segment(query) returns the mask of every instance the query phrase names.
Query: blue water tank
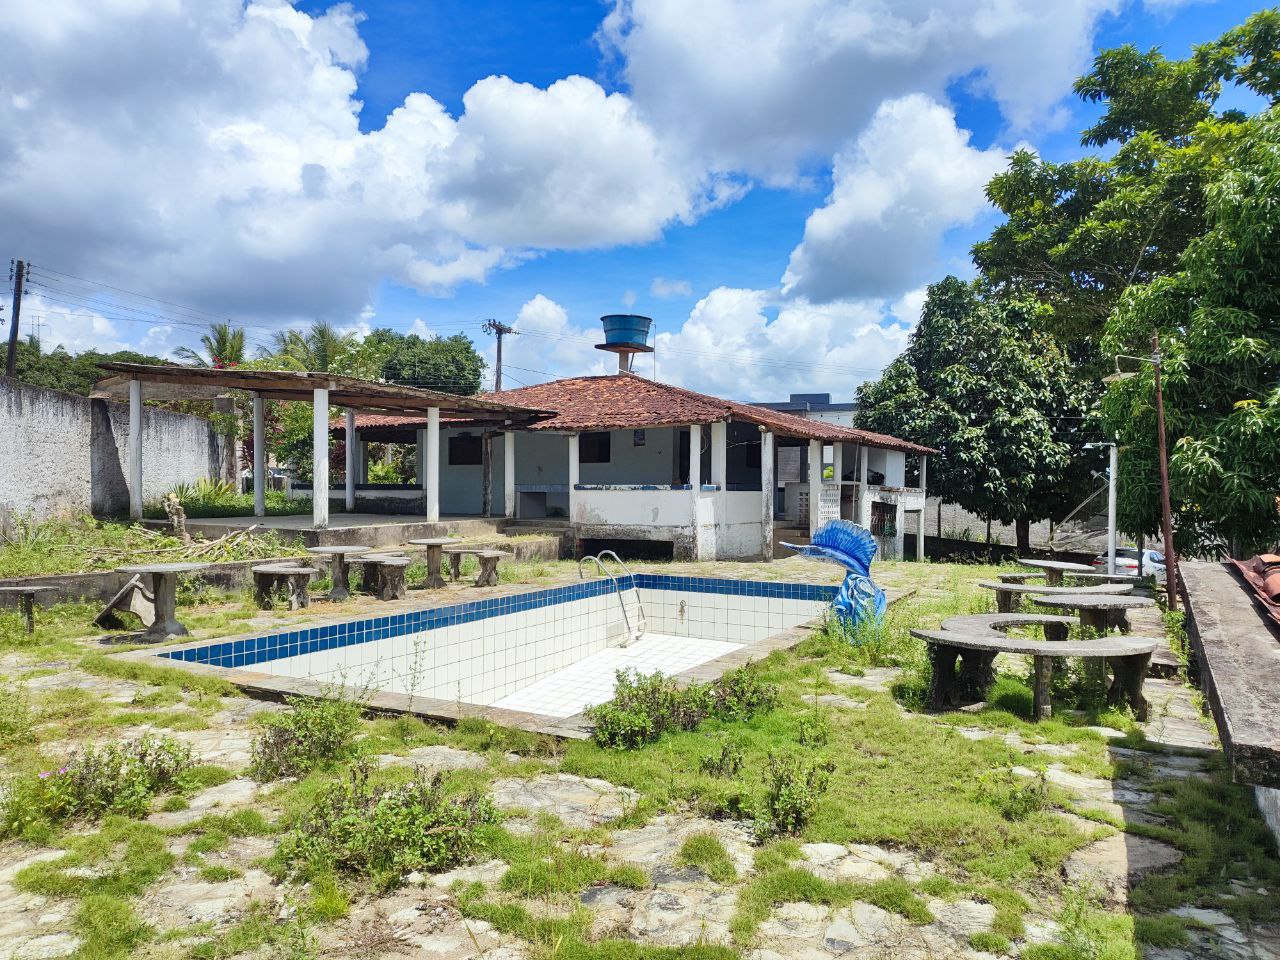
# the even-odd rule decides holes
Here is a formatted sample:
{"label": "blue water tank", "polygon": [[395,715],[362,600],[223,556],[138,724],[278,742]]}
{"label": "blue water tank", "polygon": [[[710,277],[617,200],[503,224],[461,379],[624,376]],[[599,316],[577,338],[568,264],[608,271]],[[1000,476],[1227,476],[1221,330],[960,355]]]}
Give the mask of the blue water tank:
{"label": "blue water tank", "polygon": [[603,350],[620,350],[649,351],[648,339],[653,322],[651,318],[637,315],[607,315],[600,318],[605,332],[605,343],[600,345]]}

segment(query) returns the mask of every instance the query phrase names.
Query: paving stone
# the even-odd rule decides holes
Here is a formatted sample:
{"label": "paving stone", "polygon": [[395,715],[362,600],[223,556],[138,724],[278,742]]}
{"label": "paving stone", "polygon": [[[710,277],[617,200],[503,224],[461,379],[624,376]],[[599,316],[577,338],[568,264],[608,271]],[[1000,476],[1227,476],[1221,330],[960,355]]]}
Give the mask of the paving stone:
{"label": "paving stone", "polygon": [[725,892],[652,890],[636,892],[630,918],[625,927],[630,937],[646,944],[681,947],[696,943],[727,944],[730,940],[728,925],[736,910],[737,893]]}
{"label": "paving stone", "polygon": [[577,828],[588,828],[612,821],[622,816],[633,807],[638,796],[634,790],[613,785],[603,780],[580,777],[568,774],[543,774],[531,779],[502,779],[493,784],[493,793],[496,805],[503,810],[524,810],[531,813],[548,812],[560,818],[566,825]]}
{"label": "paving stone", "polygon": [[442,745],[420,747],[410,751],[405,756],[393,755],[381,755],[376,758],[378,765],[383,767],[406,766],[421,768],[429,773],[461,769],[485,769],[488,765],[488,761],[483,755]]}
{"label": "paving stone", "polygon": [[868,704],[864,701],[857,700],[838,694],[806,694],[802,698],[805,702],[817,706],[822,706],[840,709],[849,709],[862,710],[867,708]]}
{"label": "paving stone", "polygon": [[928,908],[935,918],[936,924],[945,932],[958,940],[966,940],[971,934],[990,930],[996,915],[996,909],[993,905],[972,900],[947,901],[939,899],[930,899],[927,903]]}
{"label": "paving stone", "polygon": [[78,950],[82,942],[81,938],[69,932],[53,932],[39,934],[23,938],[13,942],[0,944],[0,960],[53,960],[71,955]]}
{"label": "paving stone", "polygon": [[235,771],[249,765],[254,734],[247,729],[213,728],[194,731],[165,732],[170,736],[190,747],[196,763],[221,765]]}
{"label": "paving stone", "polygon": [[194,868],[182,868],[176,875],[149,891],[142,899],[139,911],[144,920],[160,929],[169,929],[195,923],[211,923],[220,928],[240,918],[251,900],[270,902],[277,899],[277,892],[269,876],[261,870],[251,869],[240,877],[217,883],[200,880]]}
{"label": "paving stone", "polygon": [[749,824],[742,821],[716,821],[684,815],[673,814],[655,817],[641,828],[618,830],[612,832],[609,845],[588,847],[588,852],[600,852],[617,862],[637,865],[649,869],[662,865],[673,865],[682,846],[689,837],[698,834],[709,834],[716,837],[725,848],[737,872],[741,876],[752,871],[754,836]]}
{"label": "paving stone", "polygon": [[861,676],[850,675],[837,670],[828,670],[826,674],[828,681],[838,686],[853,686],[875,692],[889,692],[893,683],[901,676],[902,669],[898,667],[865,667]]}
{"label": "paving stone", "polygon": [[261,787],[255,781],[245,778],[236,778],[225,783],[202,791],[190,798],[187,809],[176,811],[160,811],[148,817],[148,822],[163,828],[168,828],[188,824],[210,813],[224,813],[250,805],[259,794]]}
{"label": "paving stone", "polygon": [[1105,898],[1113,903],[1126,903],[1129,889],[1144,875],[1172,866],[1182,859],[1183,854],[1171,845],[1148,838],[1118,832],[1076,851],[1064,863],[1063,872],[1069,882],[1094,884],[1100,887]]}
{"label": "paving stone", "polygon": [[419,885],[428,884],[437,888],[447,890],[458,880],[468,883],[479,882],[486,885],[494,884],[501,880],[508,870],[508,865],[502,860],[494,859],[481,864],[465,866],[440,874],[428,875],[415,871],[407,875],[406,880],[411,884]]}

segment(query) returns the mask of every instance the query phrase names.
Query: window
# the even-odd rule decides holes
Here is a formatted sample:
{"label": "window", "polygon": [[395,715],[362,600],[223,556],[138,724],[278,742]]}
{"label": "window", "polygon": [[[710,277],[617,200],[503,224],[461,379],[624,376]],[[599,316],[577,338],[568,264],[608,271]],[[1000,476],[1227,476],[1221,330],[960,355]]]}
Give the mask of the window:
{"label": "window", "polygon": [[896,505],[888,503],[873,501],[871,505],[871,516],[870,531],[873,535],[883,537],[896,537]]}
{"label": "window", "polygon": [[471,465],[482,465],[482,441],[479,435],[462,434],[448,438],[448,465],[452,466]]}
{"label": "window", "polygon": [[580,463],[589,464],[604,464],[610,462],[611,448],[611,434],[606,432],[581,433],[579,440],[579,457]]}

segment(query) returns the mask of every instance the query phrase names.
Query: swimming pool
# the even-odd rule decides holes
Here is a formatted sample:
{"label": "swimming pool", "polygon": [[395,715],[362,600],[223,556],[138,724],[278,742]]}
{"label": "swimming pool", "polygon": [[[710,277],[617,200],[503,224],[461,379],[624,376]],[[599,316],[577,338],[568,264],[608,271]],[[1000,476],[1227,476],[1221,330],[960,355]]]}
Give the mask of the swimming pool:
{"label": "swimming pool", "polygon": [[[636,574],[616,580],[601,579],[441,607],[418,609],[255,636],[189,643],[160,650],[128,653],[183,663],[202,672],[214,672],[241,686],[308,693],[320,686],[368,692],[374,705],[435,715],[457,716],[463,705],[553,721],[578,714],[585,706],[611,698],[615,671],[624,667],[675,674],[752,648],[767,638],[818,617],[834,596],[836,587],[794,583]],[[644,620],[644,636],[629,643],[628,626],[637,627]]]}

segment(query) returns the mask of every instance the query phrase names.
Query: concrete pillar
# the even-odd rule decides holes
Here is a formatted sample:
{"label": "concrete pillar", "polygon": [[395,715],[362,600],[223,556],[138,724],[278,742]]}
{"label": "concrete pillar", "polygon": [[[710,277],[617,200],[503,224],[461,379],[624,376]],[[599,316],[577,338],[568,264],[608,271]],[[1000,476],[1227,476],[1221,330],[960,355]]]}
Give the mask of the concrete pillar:
{"label": "concrete pillar", "polygon": [[838,487],[842,483],[843,467],[843,452],[844,444],[840,442],[833,443],[833,478]]}
{"label": "concrete pillar", "polygon": [[426,486],[425,474],[426,429],[418,429],[416,433],[416,474],[420,486],[424,493],[424,501]]}
{"label": "concrete pillar", "polygon": [[570,523],[575,522],[576,518],[577,487],[580,475],[579,446],[579,434],[569,434],[568,439],[568,481],[569,513]]}
{"label": "concrete pillar", "polygon": [[253,476],[254,516],[265,517],[265,475],[266,453],[265,426],[265,402],[260,393],[254,392],[252,401],[253,413]]}
{"label": "concrete pillar", "polygon": [[905,510],[903,502],[900,497],[895,508],[895,534],[894,539],[896,559],[902,560],[904,554],[905,530]]}
{"label": "concrete pillar", "polygon": [[346,408],[345,415],[345,508],[348,513],[355,512],[356,457],[355,412],[353,408]]}
{"label": "concrete pillar", "polygon": [[424,469],[425,511],[427,522],[438,522],[440,517],[439,498],[440,421],[440,412],[438,407],[430,407],[428,411],[428,419],[425,438],[426,444]]}
{"label": "concrete pillar", "polygon": [[711,424],[711,446],[710,483],[718,485],[721,491],[725,491],[727,479],[727,438],[728,422],[719,422]]}
{"label": "concrete pillar", "polygon": [[142,382],[135,379],[129,382],[129,438],[128,442],[129,462],[129,479],[130,515],[132,520],[139,521],[143,518],[142,459]]}
{"label": "concrete pillar", "polygon": [[927,456],[921,455],[919,461],[919,483],[922,506],[920,511],[917,531],[916,556],[918,561],[923,561],[925,557],[925,526],[927,499]]}
{"label": "concrete pillar", "polygon": [[360,433],[357,429],[356,434],[355,452],[356,454],[356,479],[358,484],[368,484],[368,443],[360,439]]}
{"label": "concrete pillar", "polygon": [[811,539],[820,525],[820,501],[823,483],[822,476],[823,454],[823,445],[821,441],[816,439],[809,442],[808,484],[809,496],[809,530]]}
{"label": "concrete pillar", "polygon": [[314,529],[326,529],[329,523],[329,409],[327,388],[314,388],[313,393],[313,525]]}
{"label": "concrete pillar", "polygon": [[689,476],[688,481],[691,487],[695,502],[700,491],[702,481],[701,474],[701,444],[702,426],[698,424],[692,424],[689,429]]}
{"label": "concrete pillar", "polygon": [[516,514],[515,447],[516,435],[514,431],[507,431],[504,435],[504,517],[515,518]]}
{"label": "concrete pillar", "polygon": [[768,561],[773,558],[774,524],[774,503],[776,491],[775,482],[775,439],[773,432],[761,431],[761,489],[762,493],[761,514],[761,559]]}

